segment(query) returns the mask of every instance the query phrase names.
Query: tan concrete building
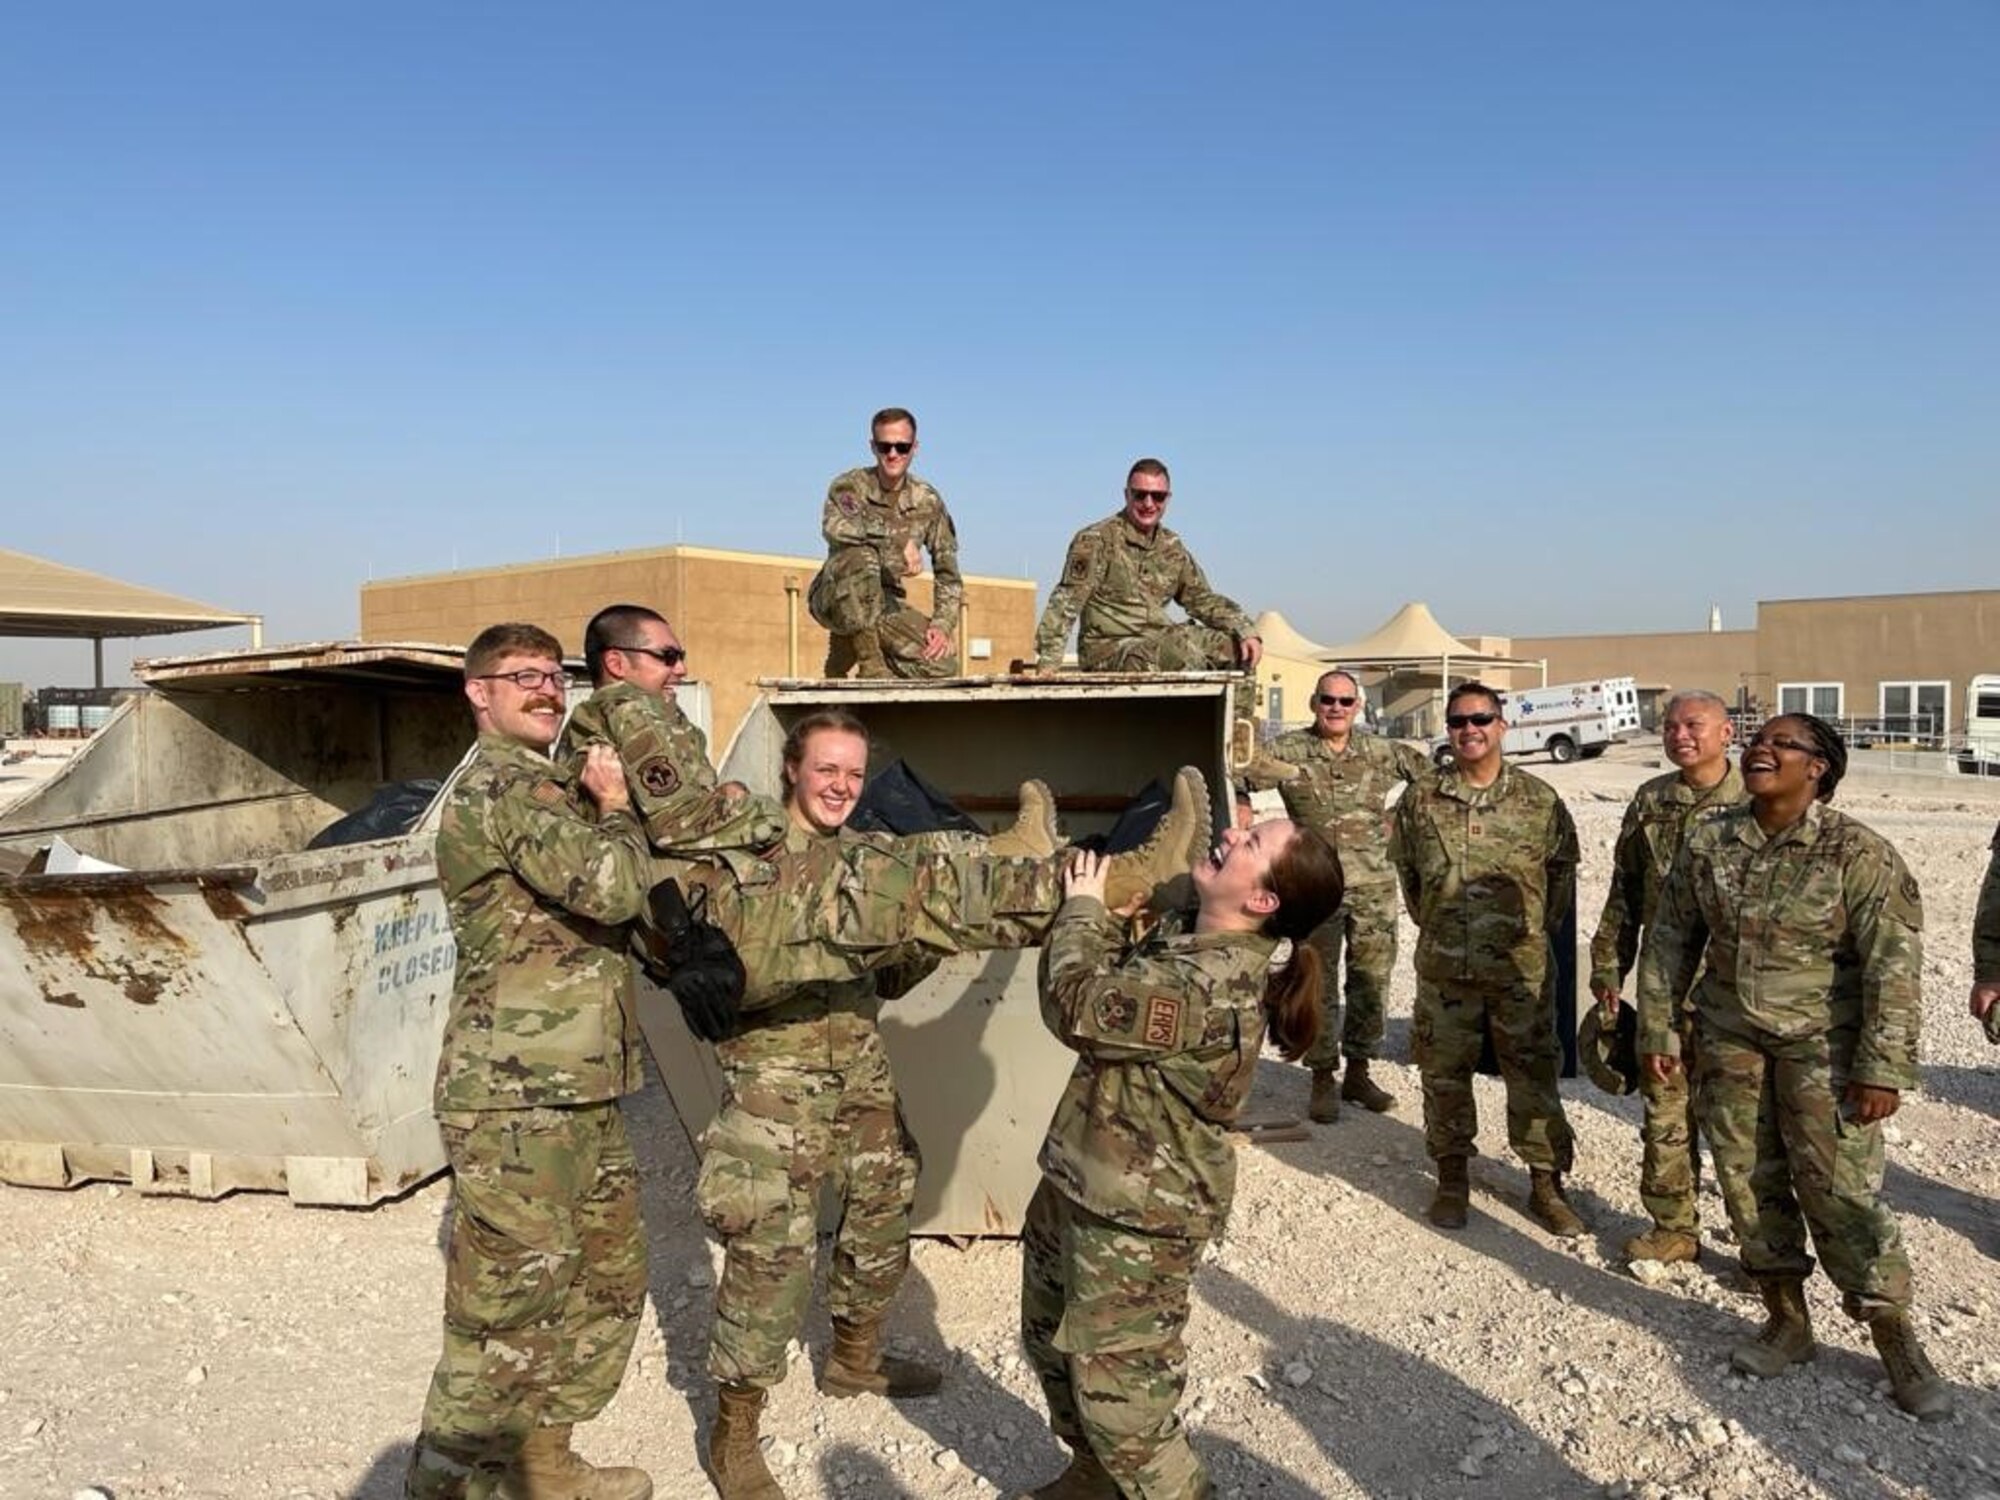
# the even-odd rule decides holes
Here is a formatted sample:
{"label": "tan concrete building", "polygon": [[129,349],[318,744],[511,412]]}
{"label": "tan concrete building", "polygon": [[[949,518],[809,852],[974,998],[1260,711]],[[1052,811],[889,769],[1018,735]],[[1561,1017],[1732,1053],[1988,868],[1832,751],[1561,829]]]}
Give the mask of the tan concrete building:
{"label": "tan concrete building", "polygon": [[[555,632],[570,652],[580,655],[584,625],[599,608],[623,601],[651,606],[669,619],[689,651],[690,675],[709,685],[712,751],[718,758],[756,697],[758,678],[819,677],[828,637],[806,611],[803,595],[822,559],[741,552],[680,545],[556,559],[369,582],[361,591],[361,638],[465,645],[483,627],[502,620],[529,620]],[[1034,581],[966,575],[963,626],[957,639],[963,668],[970,676],[1004,672],[1014,659],[1032,656],[1037,613]],[[926,574],[911,580],[911,603],[921,611],[930,608],[932,579]]]}
{"label": "tan concrete building", "polygon": [[1640,683],[1642,703],[1681,688],[1706,687],[1756,713],[1798,711],[1883,725],[1893,735],[1954,737],[1964,732],[1966,684],[1973,675],[2000,672],[2000,589],[1759,602],[1754,629],[1512,638],[1513,655],[1547,659],[1550,682],[1630,674]]}

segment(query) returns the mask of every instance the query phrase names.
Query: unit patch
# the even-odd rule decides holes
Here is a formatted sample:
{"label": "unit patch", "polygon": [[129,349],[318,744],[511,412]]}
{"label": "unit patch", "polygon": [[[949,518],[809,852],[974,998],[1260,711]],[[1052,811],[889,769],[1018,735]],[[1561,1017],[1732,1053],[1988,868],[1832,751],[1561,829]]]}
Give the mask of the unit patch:
{"label": "unit patch", "polygon": [[1179,998],[1166,995],[1153,995],[1147,1002],[1143,1039],[1149,1046],[1172,1047],[1179,1041],[1182,1002]]}
{"label": "unit patch", "polygon": [[1131,1032],[1137,1017],[1138,1009],[1135,999],[1112,988],[1101,994],[1095,1004],[1095,1017],[1100,1031],[1106,1033]]}
{"label": "unit patch", "polygon": [[677,790],[680,784],[679,774],[672,760],[664,755],[657,755],[641,763],[635,771],[636,779],[647,792],[658,797],[669,796]]}

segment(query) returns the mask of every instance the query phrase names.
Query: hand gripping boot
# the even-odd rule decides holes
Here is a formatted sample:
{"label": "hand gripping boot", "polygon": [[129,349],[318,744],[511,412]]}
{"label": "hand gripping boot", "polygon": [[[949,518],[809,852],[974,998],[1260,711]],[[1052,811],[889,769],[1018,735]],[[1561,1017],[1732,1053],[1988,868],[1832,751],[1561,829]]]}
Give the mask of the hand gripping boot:
{"label": "hand gripping boot", "polygon": [[1758,1280],[1767,1311],[1767,1322],[1756,1338],[1741,1343],[1732,1350],[1730,1361],[1734,1369],[1765,1379],[1774,1378],[1790,1365],[1811,1360],[1817,1355],[1801,1277],[1765,1277]]}
{"label": "hand gripping boot", "polygon": [[649,1476],[637,1467],[594,1467],[572,1451],[570,1426],[538,1427],[524,1443],[512,1467],[495,1489],[496,1500],[649,1500],[655,1491]]}

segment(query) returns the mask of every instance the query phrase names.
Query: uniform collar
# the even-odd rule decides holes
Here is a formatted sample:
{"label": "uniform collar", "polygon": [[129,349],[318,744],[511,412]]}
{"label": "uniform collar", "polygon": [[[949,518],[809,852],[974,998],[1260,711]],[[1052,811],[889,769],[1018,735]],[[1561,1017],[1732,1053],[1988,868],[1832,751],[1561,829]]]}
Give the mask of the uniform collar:
{"label": "uniform collar", "polygon": [[552,779],[560,779],[560,766],[546,754],[531,748],[512,738],[494,731],[481,731],[477,737],[479,750],[487,758],[504,763],[530,769]]}
{"label": "uniform collar", "polygon": [[1112,519],[1118,523],[1121,540],[1128,546],[1149,550],[1157,546],[1170,534],[1163,521],[1150,533],[1142,531],[1133,523],[1122,507]]}
{"label": "uniform collar", "polygon": [[1443,793],[1463,803],[1472,804],[1476,802],[1489,803],[1507,798],[1519,776],[1510,763],[1503,758],[1500,774],[1493,783],[1483,788],[1474,788],[1463,781],[1455,768],[1447,770],[1440,778],[1440,788]]}
{"label": "uniform collar", "polygon": [[1705,789],[1691,788],[1676,771],[1668,787],[1671,800],[1693,806],[1744,801],[1745,795],[1741,775],[1734,761],[1725,763],[1725,773],[1719,782]]}
{"label": "uniform collar", "polygon": [[1737,840],[1754,848],[1760,848],[1795,842],[1809,847],[1818,841],[1826,827],[1831,813],[1826,804],[1814,800],[1799,820],[1774,834],[1766,835],[1755,817],[1753,804],[1743,803],[1744,814],[1736,831]]}

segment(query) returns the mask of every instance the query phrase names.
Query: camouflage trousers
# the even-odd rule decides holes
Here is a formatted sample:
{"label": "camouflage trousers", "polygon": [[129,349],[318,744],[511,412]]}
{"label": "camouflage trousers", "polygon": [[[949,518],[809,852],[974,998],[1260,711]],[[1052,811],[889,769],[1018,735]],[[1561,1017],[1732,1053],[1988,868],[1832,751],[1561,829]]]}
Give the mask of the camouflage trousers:
{"label": "camouflage trousers", "polygon": [[1849,1313],[1911,1304],[1912,1272],[1895,1219],[1880,1200],[1885,1155],[1880,1123],[1863,1125],[1844,1116],[1840,1107],[1858,1035],[1853,1027],[1794,1039],[1722,1028],[1705,1014],[1700,1019],[1697,1095],[1718,1181],[1739,1246],[1744,1270],[1753,1277],[1805,1277],[1815,1264],[1807,1251],[1807,1229],[1831,1280],[1845,1294]]}
{"label": "camouflage trousers", "polygon": [[1079,641],[1078,660],[1082,670],[1124,672],[1226,670],[1239,666],[1238,642],[1232,633],[1188,622],[1167,625],[1145,633],[1119,637],[1094,637]]}
{"label": "camouflage trousers", "polygon": [[[1302,1060],[1314,1071],[1336,1070],[1340,1057],[1371,1060],[1377,1058],[1386,1029],[1386,1000],[1397,953],[1398,898],[1394,884],[1379,886],[1348,886],[1341,907],[1307,939],[1321,957],[1324,978],[1322,1024],[1318,1039]],[[1344,1022],[1341,979],[1343,950],[1346,958]]]}
{"label": "camouflage trousers", "polygon": [[936,660],[924,660],[922,652],[931,619],[907,605],[899,580],[887,582],[877,551],[871,546],[855,545],[835,548],[808,588],[808,610],[814,619],[832,634],[825,671],[828,677],[844,677],[857,664],[853,637],[862,631],[877,631],[881,653],[893,677],[923,679],[949,677],[958,670],[955,650]]}
{"label": "camouflage trousers", "polygon": [[1684,1017],[1679,1025],[1682,1063],[1664,1082],[1654,1078],[1649,1068],[1640,1070],[1640,1092],[1643,1100],[1641,1198],[1650,1216],[1659,1228],[1693,1234],[1697,1232],[1696,1187],[1699,1175],[1697,1106],[1691,1080],[1699,1071],[1699,1046],[1691,1019]]}
{"label": "camouflage trousers", "polygon": [[1516,987],[1492,988],[1419,978],[1413,1021],[1413,1052],[1420,1071],[1427,1152],[1433,1158],[1476,1155],[1477,1114],[1472,1079],[1481,1053],[1483,1034],[1489,1027],[1506,1090],[1508,1139],[1516,1155],[1529,1167],[1568,1172],[1573,1160],[1574,1137],[1563,1110],[1557,1083],[1560,1057],[1551,1002],[1539,992]]}
{"label": "camouflage trousers", "polygon": [[1032,947],[1041,941],[1062,900],[1061,873],[1066,854],[1041,859],[1003,858],[918,840],[816,839],[804,852],[778,854],[770,863],[771,879],[743,885],[728,868],[712,864],[670,864],[664,870],[707,892],[707,917],[733,941],[748,973],[744,1004],[752,1010],[801,985],[846,980],[902,964],[964,952]]}
{"label": "camouflage trousers", "polygon": [[770,1387],[784,1379],[788,1343],[800,1333],[810,1297],[821,1188],[832,1181],[842,1204],[827,1280],[828,1311],[837,1319],[866,1319],[883,1314],[903,1279],[910,1259],[910,1220],[920,1165],[917,1147],[901,1115],[887,1057],[878,1035],[849,1068],[836,1072],[763,1063],[727,1070],[725,1107],[704,1133],[696,1200],[704,1221],[725,1243],[725,1265],[717,1296],[708,1368],[719,1381]]}
{"label": "camouflage trousers", "polygon": [[1184,1334],[1189,1315],[1191,1282],[1204,1240],[1133,1232],[1071,1202],[1044,1179],[1029,1204],[1022,1233],[1021,1325],[1025,1350],[1043,1389],[1054,1434],[1076,1451],[1094,1453],[1128,1500],[1185,1500],[1202,1493],[1208,1476],[1177,1415],[1188,1367]]}
{"label": "camouflage trousers", "polygon": [[640,1220],[637,1169],[619,1106],[610,1104],[477,1112],[441,1126],[454,1179],[444,1298],[444,1350],[431,1384],[405,1487],[406,1500],[456,1500],[487,1495],[535,1427],[579,1424],[597,1415],[616,1393],[632,1350],[647,1284],[646,1247]]}

